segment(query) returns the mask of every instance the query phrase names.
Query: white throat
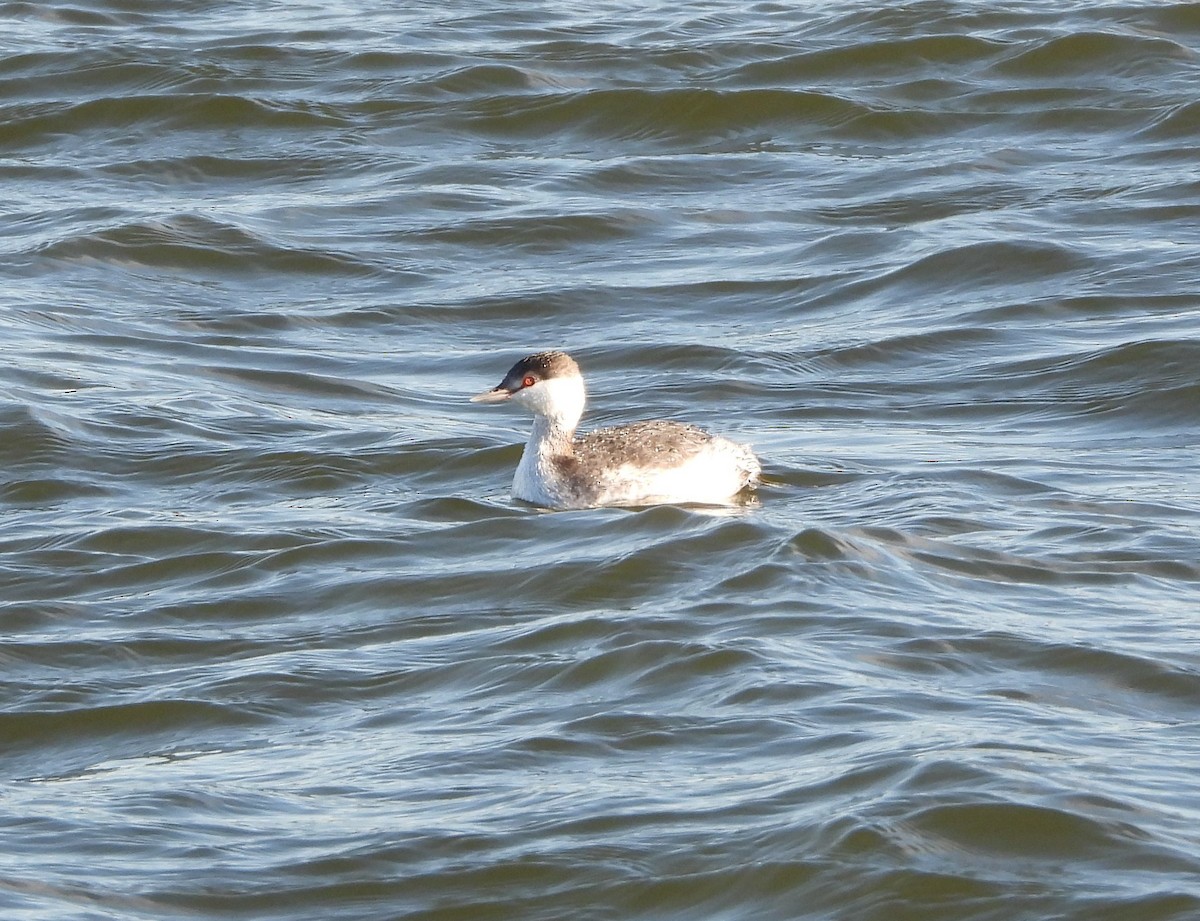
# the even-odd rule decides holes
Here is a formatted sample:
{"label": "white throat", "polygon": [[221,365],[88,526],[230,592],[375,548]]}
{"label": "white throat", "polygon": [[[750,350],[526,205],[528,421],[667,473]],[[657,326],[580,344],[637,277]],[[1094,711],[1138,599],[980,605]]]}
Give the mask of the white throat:
{"label": "white throat", "polygon": [[535,433],[540,429],[547,432],[557,431],[565,434],[569,441],[579,423],[586,401],[586,394],[582,378],[578,376],[545,379],[531,387],[520,391],[514,396],[513,400],[535,415]]}
{"label": "white throat", "polygon": [[574,377],[544,379],[532,387],[520,391],[512,399],[534,414],[532,430],[516,472],[513,485],[513,496],[549,507],[563,504],[564,496],[560,491],[560,476],[554,459],[573,454],[573,436],[582,414],[586,398],[585,390],[581,377]]}

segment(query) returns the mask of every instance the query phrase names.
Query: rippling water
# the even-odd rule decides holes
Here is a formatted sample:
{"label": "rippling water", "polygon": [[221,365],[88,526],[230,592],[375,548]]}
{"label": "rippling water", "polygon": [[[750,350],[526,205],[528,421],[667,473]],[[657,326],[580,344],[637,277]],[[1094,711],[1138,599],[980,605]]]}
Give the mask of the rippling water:
{"label": "rippling water", "polygon": [[[738,918],[1179,921],[1200,917],[1200,434],[1200,4],[925,1],[912,3],[291,4],[82,0],[76,4],[0,2],[0,176],[4,193],[0,429],[1,769],[0,913],[7,919],[387,919]],[[568,347],[590,377],[593,424],[662,416],[700,423],[756,445],[770,480],[753,502],[721,514],[680,508],[542,513],[507,498],[528,420],[465,403],[527,350]]]}

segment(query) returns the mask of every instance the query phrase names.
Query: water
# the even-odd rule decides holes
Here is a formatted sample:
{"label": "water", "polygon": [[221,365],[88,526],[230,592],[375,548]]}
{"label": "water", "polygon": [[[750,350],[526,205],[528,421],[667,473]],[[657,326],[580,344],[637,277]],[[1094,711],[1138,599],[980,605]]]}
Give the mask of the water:
{"label": "water", "polygon": [[[0,913],[7,919],[558,919],[565,918],[1046,919],[1176,921],[1200,917],[1200,653],[1196,631],[1200,576],[1200,154],[1200,7],[1193,3],[456,4],[84,3],[0,3],[0,176],[4,188],[0,528],[2,624]],[[726,512],[673,508],[542,513],[507,498],[528,420],[465,402],[528,350],[568,347],[589,376],[592,425],[669,416],[754,443],[770,480],[754,499]]]}

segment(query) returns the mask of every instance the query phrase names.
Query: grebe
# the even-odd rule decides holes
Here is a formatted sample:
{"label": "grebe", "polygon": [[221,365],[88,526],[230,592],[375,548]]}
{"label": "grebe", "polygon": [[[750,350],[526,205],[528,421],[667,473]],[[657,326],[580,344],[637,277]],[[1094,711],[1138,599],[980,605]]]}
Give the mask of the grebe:
{"label": "grebe", "polygon": [[513,402],[533,413],[535,422],[513,480],[512,497],[538,505],[557,509],[662,504],[726,504],[743,489],[757,485],[761,467],[751,449],[689,424],[659,420],[641,422],[574,435],[586,400],[584,383],[577,362],[561,351],[546,351],[521,358],[495,388],[470,398],[473,403]]}

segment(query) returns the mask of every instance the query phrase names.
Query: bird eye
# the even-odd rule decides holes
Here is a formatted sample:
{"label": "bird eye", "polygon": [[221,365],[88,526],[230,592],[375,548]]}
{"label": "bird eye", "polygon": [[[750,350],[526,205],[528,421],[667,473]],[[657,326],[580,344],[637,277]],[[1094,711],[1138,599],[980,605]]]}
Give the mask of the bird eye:
{"label": "bird eye", "polygon": [[522,387],[532,387],[536,383],[536,379],[532,376],[526,376],[522,382]]}

